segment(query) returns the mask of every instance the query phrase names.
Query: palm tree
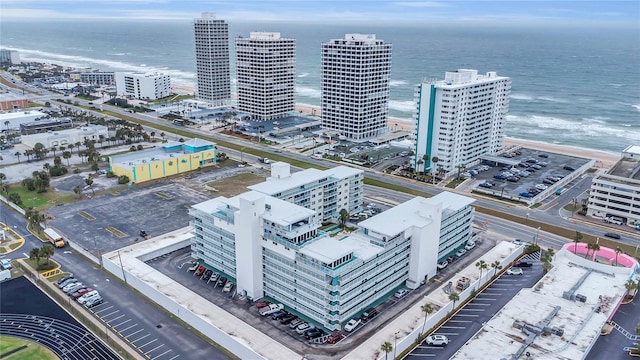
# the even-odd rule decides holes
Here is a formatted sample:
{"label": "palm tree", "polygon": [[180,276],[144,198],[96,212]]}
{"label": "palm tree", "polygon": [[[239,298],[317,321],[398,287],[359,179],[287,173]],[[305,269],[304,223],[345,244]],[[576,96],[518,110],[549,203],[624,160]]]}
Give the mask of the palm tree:
{"label": "palm tree", "polygon": [[94,190],[92,186],[94,181],[93,180],[93,174],[89,174],[89,175],[85,180],[86,185],[90,187],[92,191],[92,193],[95,197],[95,193]]}
{"label": "palm tree", "polygon": [[488,268],[488,264],[483,260],[479,260],[475,265],[480,271],[480,277],[481,279],[482,275],[483,270]]}
{"label": "palm tree", "polygon": [[166,133],[162,132],[161,131],[160,136],[163,140],[164,142],[165,138],[165,134]]}
{"label": "palm tree", "polygon": [[47,262],[47,266],[49,263],[49,258],[53,256],[54,254],[54,247],[49,244],[45,244],[40,248],[39,253],[40,257],[45,258]]}
{"label": "palm tree", "polygon": [[615,250],[616,256],[616,266],[618,266],[618,255],[623,252],[622,248],[620,246],[616,246]]}
{"label": "palm tree", "polygon": [[14,156],[16,156],[18,160],[19,164],[20,162],[20,157],[21,153],[19,151],[15,153]]}
{"label": "palm tree", "polygon": [[70,151],[64,151],[62,155],[63,158],[67,160],[68,165],[69,167],[69,160],[71,157],[72,156]]}
{"label": "palm tree", "polygon": [[423,159],[418,159],[417,161],[417,165],[415,171],[417,174],[418,172],[418,170],[423,166],[421,165],[425,162],[424,161]]}
{"label": "palm tree", "polygon": [[593,245],[592,243],[588,243],[587,246],[587,252],[585,256],[585,258],[588,258],[590,251],[593,250]]}
{"label": "palm tree", "polygon": [[345,209],[341,209],[339,213],[339,219],[340,225],[343,229],[345,226],[345,225],[349,218],[349,214],[347,210]]}
{"label": "palm tree", "polygon": [[425,164],[425,169],[424,167],[423,172],[426,172],[426,164],[429,159],[429,155],[427,154],[426,154],[422,156],[423,163]]}
{"label": "palm tree", "polygon": [[600,246],[597,242],[593,244],[592,243],[593,257],[595,258],[597,256],[597,252],[600,250]]}
{"label": "palm tree", "polygon": [[433,156],[431,160],[433,164],[432,167],[432,174],[433,183],[435,186],[436,174],[435,176],[435,171],[433,171],[434,170],[437,168],[437,162],[439,162],[439,158],[437,156]]}
{"label": "palm tree", "polygon": [[453,309],[455,309],[455,304],[460,298],[459,299],[459,294],[455,292],[451,292],[448,297],[451,302],[452,300],[453,304]]}
{"label": "palm tree", "polygon": [[503,267],[499,264],[501,263],[497,260],[490,264],[490,265],[494,270],[494,276],[497,275],[497,271],[501,269]]}
{"label": "palm tree", "polygon": [[425,315],[422,329],[421,334],[424,333],[424,330],[426,323],[427,318],[434,310],[431,304],[430,303],[426,303],[421,306],[421,310]]}
{"label": "palm tree", "polygon": [[156,133],[153,131],[151,131],[150,134],[151,138],[152,136],[152,141],[155,141],[155,137]]}
{"label": "palm tree", "polygon": [[635,296],[636,293],[639,286],[640,282],[635,282],[635,281],[630,279],[625,283],[625,287],[628,291],[630,296]]}
{"label": "palm tree", "polygon": [[58,147],[57,146],[53,146],[52,145],[51,150],[53,153],[54,157],[56,156],[56,152],[58,149]]}
{"label": "palm tree", "polygon": [[461,171],[463,171],[465,168],[466,170],[466,165],[462,164],[461,164],[457,166],[458,172],[457,178],[458,177],[459,179],[460,175]]}
{"label": "palm tree", "polygon": [[393,345],[389,342],[387,341],[382,344],[380,349],[385,352],[385,359],[387,359],[388,355],[388,353],[392,351],[393,349]]}
{"label": "palm tree", "polygon": [[75,186],[73,190],[74,192],[78,197],[79,198],[81,198],[82,194],[82,187],[80,185],[76,185],[78,186]]}
{"label": "palm tree", "polygon": [[578,243],[582,240],[583,236],[579,231],[576,231],[574,238],[575,245],[574,250],[574,254],[577,254],[577,247]]}
{"label": "palm tree", "polygon": [[40,253],[40,248],[32,248],[29,253],[29,260],[35,260],[36,262],[36,267],[40,266],[39,265]]}

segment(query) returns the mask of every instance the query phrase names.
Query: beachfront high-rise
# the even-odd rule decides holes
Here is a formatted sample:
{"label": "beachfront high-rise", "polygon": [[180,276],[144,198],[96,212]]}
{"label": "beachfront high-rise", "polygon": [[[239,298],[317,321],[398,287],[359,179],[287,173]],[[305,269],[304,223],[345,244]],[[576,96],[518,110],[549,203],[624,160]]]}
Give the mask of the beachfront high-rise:
{"label": "beachfront high-rise", "polygon": [[116,72],[114,76],[116,87],[117,95],[122,96],[131,97],[143,100],[154,100],[166,97],[172,95],[170,76],[166,74],[150,73],[146,74],[142,73],[134,73]]}
{"label": "beachfront high-rise", "polygon": [[236,38],[238,109],[251,114],[254,119],[264,121],[285,117],[290,112],[294,110],[295,100],[296,42],[294,38],[282,38],[278,32],[251,32],[249,37],[240,37]]}
{"label": "beachfront high-rise", "polygon": [[360,140],[376,136],[382,132],[387,126],[389,90],[392,45],[376,38],[375,34],[346,34],[344,39],[334,39],[322,44],[321,64],[322,68],[321,97],[322,127],[328,130],[332,130],[350,139]]}
{"label": "beachfront high-rise", "polygon": [[228,24],[223,20],[216,19],[214,13],[203,13],[201,18],[194,20],[195,47],[197,78],[197,98],[212,105],[224,105],[230,100],[231,96],[229,54],[229,45]]}
{"label": "beachfront high-rise", "polygon": [[499,76],[494,72],[489,72],[485,75],[478,75],[477,70],[461,69],[456,71],[446,72],[444,80],[419,84],[416,91],[416,113],[415,144],[413,166],[419,172],[436,172],[431,160],[436,156],[438,160],[434,167],[440,168],[446,173],[450,173],[460,166],[467,166],[479,160],[482,155],[494,154],[502,148],[506,118],[509,107],[509,98],[511,86],[511,78]]}

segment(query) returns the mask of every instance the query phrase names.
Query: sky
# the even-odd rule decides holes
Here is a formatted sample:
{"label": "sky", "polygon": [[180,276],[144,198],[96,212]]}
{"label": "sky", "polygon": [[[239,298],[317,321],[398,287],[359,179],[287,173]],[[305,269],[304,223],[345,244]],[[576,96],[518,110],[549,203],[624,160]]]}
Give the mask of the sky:
{"label": "sky", "polygon": [[331,23],[366,22],[375,21],[379,23],[403,23],[416,21],[486,23],[490,24],[531,23],[607,24],[637,27],[640,23],[640,0],[612,1],[568,1],[546,0],[523,1],[517,0],[491,1],[460,1],[452,0],[430,1],[404,0],[275,0],[86,0],[0,0],[0,20],[50,19],[54,20],[114,18],[131,19],[192,19],[200,16],[201,12],[214,12],[218,18],[230,21],[269,21]]}

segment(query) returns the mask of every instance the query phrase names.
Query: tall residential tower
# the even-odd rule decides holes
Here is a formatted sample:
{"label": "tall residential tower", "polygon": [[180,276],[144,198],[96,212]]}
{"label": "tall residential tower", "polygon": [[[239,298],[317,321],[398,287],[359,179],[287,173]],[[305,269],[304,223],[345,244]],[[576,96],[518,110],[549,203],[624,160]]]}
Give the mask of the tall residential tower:
{"label": "tall residential tower", "polygon": [[223,105],[228,102],[231,96],[230,82],[229,47],[228,24],[223,20],[216,20],[214,13],[203,13],[201,18],[194,20],[194,27],[196,58],[197,78],[197,98],[212,105]]}
{"label": "tall residential tower", "polygon": [[334,39],[322,44],[322,63],[321,100],[322,122],[323,128],[333,130],[350,139],[358,140],[376,136],[387,127],[389,88],[392,45],[376,38],[375,34],[346,34],[344,39]]}
{"label": "tall residential tower", "polygon": [[251,32],[249,37],[236,37],[238,104],[238,110],[252,114],[252,118],[265,121],[283,117],[294,110],[295,97],[296,44],[295,39],[282,37],[276,32]]}
{"label": "tall residential tower", "polygon": [[[436,171],[435,167],[440,168],[447,174],[461,166],[465,166],[478,160],[483,154],[493,154],[502,148],[506,115],[508,111],[511,82],[511,78],[498,76],[495,72],[489,72],[485,75],[478,75],[477,70],[460,69],[456,71],[446,72],[445,80],[419,84],[416,93],[417,110],[416,115],[415,148],[414,167],[420,172]],[[437,164],[431,164],[434,157],[438,158]]]}

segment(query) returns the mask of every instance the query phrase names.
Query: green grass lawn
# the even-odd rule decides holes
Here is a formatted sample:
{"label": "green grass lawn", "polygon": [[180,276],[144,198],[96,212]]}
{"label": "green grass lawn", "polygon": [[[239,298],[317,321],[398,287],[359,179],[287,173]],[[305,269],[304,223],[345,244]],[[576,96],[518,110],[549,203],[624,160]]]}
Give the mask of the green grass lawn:
{"label": "green grass lawn", "polygon": [[50,259],[48,264],[47,266],[47,261],[44,259],[40,259],[38,264],[40,265],[36,266],[36,261],[34,260],[28,259],[24,259],[25,262],[33,269],[35,269],[40,272],[51,270],[57,267],[58,265],[56,262]]}
{"label": "green grass lawn", "polygon": [[[45,347],[35,342],[9,336],[0,336],[0,356],[4,360],[54,360],[59,359],[54,353]],[[6,356],[5,355],[13,350],[21,348],[21,347],[26,346],[25,348],[15,352],[10,355]]]}
{"label": "green grass lawn", "polygon": [[32,207],[35,209],[44,209],[59,204],[71,202],[75,200],[76,196],[72,194],[57,194],[52,191],[51,190],[43,193],[39,193],[36,191],[30,191],[25,187],[19,184],[10,185],[9,193],[18,193],[22,201],[21,208],[26,209]]}

